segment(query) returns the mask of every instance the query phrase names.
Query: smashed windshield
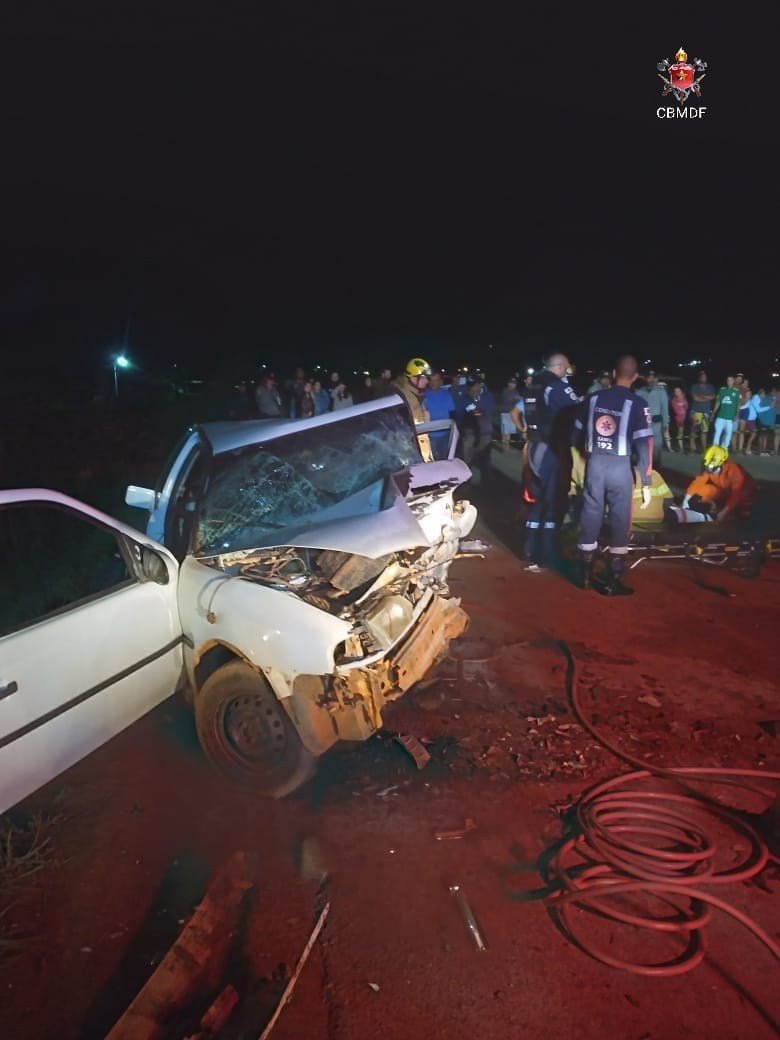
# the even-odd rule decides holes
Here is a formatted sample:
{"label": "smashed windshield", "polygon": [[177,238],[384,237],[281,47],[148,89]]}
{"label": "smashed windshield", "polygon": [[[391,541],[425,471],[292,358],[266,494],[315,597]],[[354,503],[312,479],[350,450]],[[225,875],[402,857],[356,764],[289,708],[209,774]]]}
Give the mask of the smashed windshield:
{"label": "smashed windshield", "polygon": [[422,461],[417,440],[405,403],[292,433],[216,456],[206,492],[200,507],[194,551],[201,555],[250,548],[266,543],[270,534],[314,520],[379,511],[381,501],[381,484],[389,474]]}

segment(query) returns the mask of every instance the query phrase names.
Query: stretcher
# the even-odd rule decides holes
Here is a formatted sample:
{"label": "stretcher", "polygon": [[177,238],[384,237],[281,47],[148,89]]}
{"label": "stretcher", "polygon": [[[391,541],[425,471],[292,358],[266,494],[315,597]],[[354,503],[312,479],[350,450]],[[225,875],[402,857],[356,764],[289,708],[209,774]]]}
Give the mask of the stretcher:
{"label": "stretcher", "polygon": [[734,570],[747,577],[757,576],[763,563],[770,559],[780,559],[780,536],[741,532],[738,526],[725,528],[706,517],[700,522],[685,521],[672,527],[667,521],[652,529],[632,529],[629,540],[630,570],[649,560],[684,560],[692,564],[698,563]]}

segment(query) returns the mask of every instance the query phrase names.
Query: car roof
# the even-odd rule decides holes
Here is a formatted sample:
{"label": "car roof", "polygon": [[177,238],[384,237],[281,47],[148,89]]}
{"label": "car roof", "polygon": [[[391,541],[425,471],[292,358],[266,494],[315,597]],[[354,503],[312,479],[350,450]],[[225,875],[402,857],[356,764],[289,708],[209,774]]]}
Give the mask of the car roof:
{"label": "car roof", "polygon": [[282,436],[339,422],[361,414],[366,414],[397,406],[404,401],[400,394],[395,394],[310,418],[294,419],[268,419],[210,422],[199,424],[198,428],[208,441],[214,455],[236,450],[251,444],[261,443]]}

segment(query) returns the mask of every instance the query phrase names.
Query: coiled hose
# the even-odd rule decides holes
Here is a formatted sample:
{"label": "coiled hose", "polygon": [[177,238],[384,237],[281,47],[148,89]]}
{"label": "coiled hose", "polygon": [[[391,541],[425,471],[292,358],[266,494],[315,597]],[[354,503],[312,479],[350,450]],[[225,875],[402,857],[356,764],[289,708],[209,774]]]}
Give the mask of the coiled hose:
{"label": "coiled hose", "polygon": [[[750,781],[780,780],[780,772],[717,768],[665,768],[649,766],[616,746],[591,724],[578,699],[578,664],[565,643],[560,645],[567,658],[567,687],[572,709],[581,726],[612,754],[638,769],[603,781],[584,794],[577,805],[575,833],[564,840],[551,861],[548,879],[556,891],[546,900],[573,941],[598,961],[640,975],[665,977],[687,973],[701,962],[707,951],[706,927],[715,907],[744,925],[780,960],[780,946],[750,917],[715,894],[714,888],[756,877],[772,858],[763,840],[744,819],[689,786],[692,781],[736,785],[772,799],[773,793]],[[622,958],[599,947],[575,927],[573,909],[581,908],[615,923],[632,925],[657,933],[677,934],[685,943],[683,952],[660,964],[646,964]],[[712,832],[725,824],[737,832],[746,849],[738,863],[726,869],[715,869],[718,839]],[[662,916],[636,909],[624,897],[639,893],[652,896],[675,913]]]}

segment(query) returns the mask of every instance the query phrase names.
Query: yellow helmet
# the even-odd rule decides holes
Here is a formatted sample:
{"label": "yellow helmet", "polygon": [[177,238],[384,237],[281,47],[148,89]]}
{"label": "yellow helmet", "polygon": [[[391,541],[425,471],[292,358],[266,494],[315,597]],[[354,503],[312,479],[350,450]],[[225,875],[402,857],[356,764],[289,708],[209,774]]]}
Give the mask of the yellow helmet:
{"label": "yellow helmet", "polygon": [[704,452],[703,461],[704,468],[710,472],[716,472],[720,470],[729,457],[727,449],[717,445],[712,445]]}
{"label": "yellow helmet", "polygon": [[431,366],[427,361],[418,357],[408,360],[405,371],[408,377],[427,376],[431,376]]}

